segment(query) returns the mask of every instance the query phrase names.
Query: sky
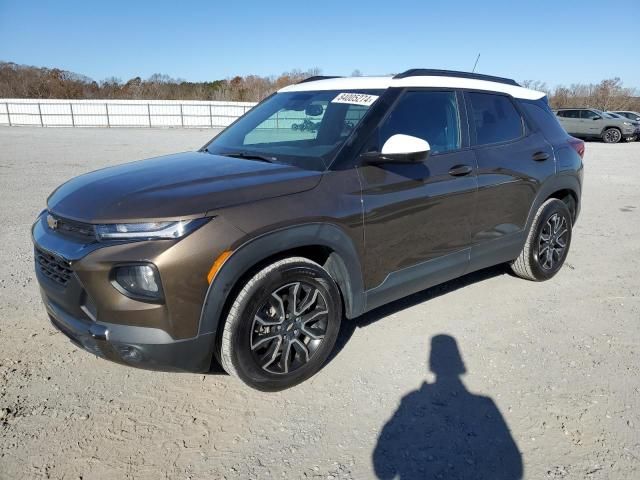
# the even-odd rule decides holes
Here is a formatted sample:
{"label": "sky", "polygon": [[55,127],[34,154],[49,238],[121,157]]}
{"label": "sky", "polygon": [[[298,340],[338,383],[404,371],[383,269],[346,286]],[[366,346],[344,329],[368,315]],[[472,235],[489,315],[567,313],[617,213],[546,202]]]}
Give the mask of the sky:
{"label": "sky", "polygon": [[323,74],[350,75],[356,68],[365,75],[397,73],[413,67],[471,70],[479,52],[478,72],[524,80],[541,80],[552,86],[575,83],[596,83],[605,78],[620,77],[626,86],[640,88],[640,0],[499,0],[415,1],[401,0],[231,1],[89,1],[0,0],[0,61],[66,69],[99,80],[114,76],[124,81],[137,75],[145,79],[156,72],[191,81],[205,81],[250,74],[270,76],[294,69],[320,68]]}

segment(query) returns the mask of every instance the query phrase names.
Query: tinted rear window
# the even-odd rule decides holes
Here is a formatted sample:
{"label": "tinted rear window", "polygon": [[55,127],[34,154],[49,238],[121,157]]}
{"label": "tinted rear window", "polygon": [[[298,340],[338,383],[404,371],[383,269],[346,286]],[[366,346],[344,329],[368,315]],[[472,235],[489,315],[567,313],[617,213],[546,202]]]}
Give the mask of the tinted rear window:
{"label": "tinted rear window", "polygon": [[475,127],[476,141],[476,145],[483,145],[503,142],[516,139],[522,136],[523,132],[522,120],[520,115],[509,98],[505,96],[485,93],[474,93],[469,93],[472,109],[472,116]]}

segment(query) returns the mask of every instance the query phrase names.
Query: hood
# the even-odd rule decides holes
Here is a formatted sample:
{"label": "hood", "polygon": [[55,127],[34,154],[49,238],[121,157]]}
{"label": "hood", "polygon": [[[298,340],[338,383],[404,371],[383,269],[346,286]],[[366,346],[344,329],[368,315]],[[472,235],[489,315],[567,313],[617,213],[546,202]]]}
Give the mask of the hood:
{"label": "hood", "polygon": [[296,193],[310,189],[317,185],[321,177],[321,172],[303,170],[287,165],[227,157],[198,152],[187,152],[129,163],[96,171],[76,177],[57,188],[47,200],[49,210],[62,217],[90,223],[111,223],[123,221],[172,219],[199,216],[213,210],[244,203]]}

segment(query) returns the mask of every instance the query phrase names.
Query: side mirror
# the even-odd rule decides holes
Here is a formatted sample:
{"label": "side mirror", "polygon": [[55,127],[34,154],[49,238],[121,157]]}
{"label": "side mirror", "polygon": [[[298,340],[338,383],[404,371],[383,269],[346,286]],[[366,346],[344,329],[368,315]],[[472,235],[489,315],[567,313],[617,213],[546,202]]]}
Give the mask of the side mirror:
{"label": "side mirror", "polygon": [[603,118],[600,116],[596,116],[591,119],[594,120],[599,120]]}
{"label": "side mirror", "polygon": [[401,134],[397,134],[390,137],[384,144],[380,152],[370,152],[363,154],[363,158],[370,163],[385,163],[389,162],[404,163],[418,163],[423,162],[428,158],[430,151],[430,146],[428,142],[420,138],[408,135]]}

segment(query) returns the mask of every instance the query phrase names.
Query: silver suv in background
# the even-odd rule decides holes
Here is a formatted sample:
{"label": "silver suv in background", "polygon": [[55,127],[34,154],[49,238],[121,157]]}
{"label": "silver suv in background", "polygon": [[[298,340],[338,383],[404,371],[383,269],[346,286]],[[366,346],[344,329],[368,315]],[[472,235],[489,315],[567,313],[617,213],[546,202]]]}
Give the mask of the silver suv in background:
{"label": "silver suv in background", "polygon": [[637,121],[640,122],[640,114],[639,112],[629,111],[614,111],[613,113],[620,115],[629,119],[633,121]]}
{"label": "silver suv in background", "polygon": [[616,143],[623,139],[632,139],[635,134],[635,128],[630,120],[616,118],[600,110],[588,108],[567,108],[565,109],[559,109],[556,113],[561,124],[570,135],[582,138],[599,138],[608,143]]}

